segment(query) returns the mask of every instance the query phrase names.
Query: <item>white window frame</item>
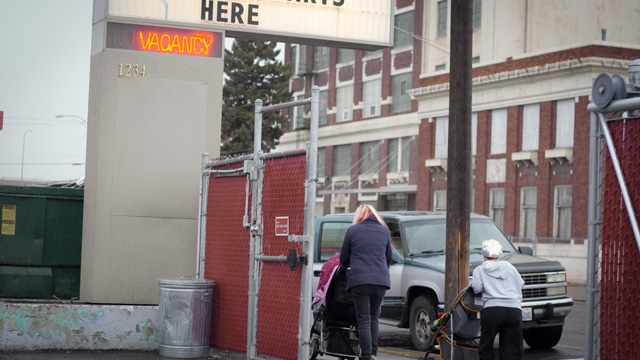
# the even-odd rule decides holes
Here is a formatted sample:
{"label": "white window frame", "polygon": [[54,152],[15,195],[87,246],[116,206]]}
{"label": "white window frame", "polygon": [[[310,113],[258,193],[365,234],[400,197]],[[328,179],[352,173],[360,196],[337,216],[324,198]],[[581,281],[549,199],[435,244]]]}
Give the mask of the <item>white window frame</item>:
{"label": "white window frame", "polygon": [[[380,141],[371,141],[369,142],[364,142],[360,143],[360,166],[359,173],[360,175],[373,174],[378,174],[380,160],[379,156],[380,148]],[[369,161],[375,162],[375,168],[364,165]],[[370,171],[371,168],[374,171]]]}
{"label": "white window frame", "polygon": [[[489,216],[502,230],[504,226],[505,205],[504,203],[505,201],[505,188],[489,188]],[[502,204],[496,204],[495,199],[496,195],[502,192]],[[500,219],[497,218],[498,214],[500,214]]]}
{"label": "white window frame", "polygon": [[[294,118],[293,123],[293,129],[297,129],[304,128],[304,106],[295,106],[293,109],[293,114]],[[300,94],[294,95],[294,100],[297,101],[304,100],[304,94]],[[300,119],[300,125],[298,122]]]}
{"label": "white window frame", "polygon": [[491,122],[491,135],[490,154],[494,155],[497,154],[506,154],[507,126],[507,109],[498,109],[492,111]]}
{"label": "white window frame", "polygon": [[[572,193],[572,185],[554,185],[553,220],[553,238],[565,240],[571,239],[571,233],[572,201],[573,200]],[[560,203],[560,191],[566,191],[566,189],[571,189],[571,196],[568,203]],[[561,214],[566,212],[561,211],[564,209],[568,209],[568,218],[566,222],[567,228],[565,229],[561,229],[562,226],[560,218]],[[568,237],[563,236],[568,233]]]}
{"label": "white window frame", "polygon": [[[327,69],[329,68],[330,64],[330,49],[329,47],[321,46],[314,46],[314,51],[313,55],[314,61],[313,70],[316,71]],[[324,64],[320,64],[322,65],[317,64],[317,59],[319,58],[323,58],[321,59],[326,60],[326,65]],[[317,51],[319,51],[319,57],[317,52]]]}
{"label": "white window frame", "polygon": [[380,115],[381,101],[382,78],[375,78],[363,82],[363,102],[364,106],[363,111],[363,118],[378,116]]}
{"label": "white window frame", "polygon": [[[436,15],[437,13],[437,37],[443,37],[447,36],[448,21],[447,17],[448,17],[448,0],[442,0],[437,2]],[[444,5],[444,14],[442,11],[441,5]]]}
{"label": "white window frame", "polygon": [[555,144],[556,148],[572,148],[574,144],[575,107],[575,103],[574,99],[567,99],[565,100],[560,100],[556,102],[556,135]]}
{"label": "white window frame", "polygon": [[521,138],[522,142],[522,151],[537,151],[539,148],[539,133],[540,111],[540,104],[531,104],[523,106],[522,125],[522,134]]}
{"label": "white window frame", "polygon": [[[306,45],[298,44],[292,44],[291,48],[293,53],[295,50],[295,59],[292,59],[293,67],[293,74],[298,75],[304,73],[306,70]],[[301,65],[305,64],[304,70]],[[304,59],[302,59],[302,55],[304,55]],[[302,51],[303,46],[305,50]]]}
{"label": "white window frame", "polygon": [[442,211],[442,212],[446,211],[447,190],[434,190],[433,193],[433,211]]}
{"label": "white window frame", "polygon": [[[391,113],[396,113],[403,112],[411,110],[411,96],[407,93],[412,87],[412,72],[405,72],[403,73],[393,74],[391,80],[392,92],[392,96]],[[404,79],[401,81],[397,79]]]}
{"label": "white window frame", "polygon": [[435,123],[435,147],[434,158],[439,159],[446,159],[448,156],[448,128],[449,120],[448,116],[444,117],[440,117],[436,118]]}
{"label": "white window frame", "polygon": [[[537,220],[537,186],[524,186],[520,188],[520,205],[519,238],[533,239],[537,236],[536,232]],[[526,202],[526,200],[531,199],[526,196],[527,191],[533,191],[533,202]],[[527,222],[527,213],[534,212],[531,220]],[[533,233],[531,234],[527,234],[527,228],[531,225]]]}
{"label": "white window frame", "polygon": [[352,120],[353,114],[353,92],[354,88],[353,84],[350,84],[341,86],[336,89],[336,106],[337,110],[336,115],[336,122],[344,122]]}

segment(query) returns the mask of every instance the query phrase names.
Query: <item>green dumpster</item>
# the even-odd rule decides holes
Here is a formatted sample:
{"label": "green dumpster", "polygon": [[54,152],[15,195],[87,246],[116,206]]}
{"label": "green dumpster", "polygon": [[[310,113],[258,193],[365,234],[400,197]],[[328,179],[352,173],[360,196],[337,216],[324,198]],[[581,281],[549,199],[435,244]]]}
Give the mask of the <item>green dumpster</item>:
{"label": "green dumpster", "polygon": [[61,299],[68,299],[79,296],[83,204],[84,188],[61,188],[26,186],[0,186],[0,208],[1,212],[0,245],[0,297],[21,298],[51,298],[55,296]]}

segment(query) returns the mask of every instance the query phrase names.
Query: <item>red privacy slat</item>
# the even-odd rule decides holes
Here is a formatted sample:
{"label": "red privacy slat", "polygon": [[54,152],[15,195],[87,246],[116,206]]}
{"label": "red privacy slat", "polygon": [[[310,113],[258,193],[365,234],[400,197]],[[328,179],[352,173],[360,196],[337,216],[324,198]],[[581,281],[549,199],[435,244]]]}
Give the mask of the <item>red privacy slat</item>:
{"label": "red privacy slat", "polygon": [[[604,177],[602,189],[602,245],[600,319],[600,358],[625,359],[637,358],[637,350],[640,343],[637,335],[640,331],[640,256],[608,151],[605,151]],[[624,121],[619,120],[608,123],[615,143],[622,171],[625,177],[630,197],[637,217],[640,207],[640,145],[640,119],[633,119]]]}
{"label": "red privacy slat", "polygon": [[[300,305],[301,273],[301,265],[292,272],[287,264],[269,262],[263,264],[258,307],[258,330],[257,334],[258,354],[283,359],[297,359],[297,343]],[[296,248],[300,255],[303,246],[299,243],[289,243],[287,236],[275,236],[275,217],[289,217],[289,233],[303,235],[305,163],[305,155],[267,160],[265,167],[263,198],[263,219],[264,223],[263,254],[272,256],[287,255],[291,248]]]}
{"label": "red privacy slat", "polygon": [[[207,202],[205,278],[215,280],[211,343],[212,347],[246,354],[247,342],[247,317],[250,250],[250,232],[241,225],[245,207],[246,175],[226,177],[210,177]],[[301,266],[291,271],[287,263],[263,262],[258,299],[257,332],[257,351],[259,355],[282,359],[297,359],[300,290],[301,282]],[[305,155],[299,155],[267,160],[265,164],[262,198],[263,216],[263,254],[272,256],[287,255],[292,247],[302,253],[301,243],[290,243],[287,236],[275,236],[275,217],[288,217],[289,234],[303,235],[305,180]],[[217,168],[226,169],[242,167],[242,162]]]}
{"label": "red privacy slat", "polygon": [[[211,336],[211,345],[221,349],[246,353],[248,290],[249,258],[249,230],[242,226],[242,219],[244,214],[246,175],[230,177],[218,177],[210,176],[210,180],[207,203],[205,270],[205,278],[215,281],[213,301],[213,312]],[[242,163],[238,163],[224,168],[242,167]]]}

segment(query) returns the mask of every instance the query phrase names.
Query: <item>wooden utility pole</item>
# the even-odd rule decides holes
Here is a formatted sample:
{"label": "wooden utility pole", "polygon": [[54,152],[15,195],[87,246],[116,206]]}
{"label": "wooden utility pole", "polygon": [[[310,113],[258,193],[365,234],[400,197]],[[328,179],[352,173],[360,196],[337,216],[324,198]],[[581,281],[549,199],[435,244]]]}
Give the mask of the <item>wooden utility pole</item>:
{"label": "wooden utility pole", "polygon": [[447,201],[446,212],[447,216],[446,225],[446,264],[445,287],[445,305],[447,310],[453,302],[458,292],[464,287],[468,285],[469,273],[469,240],[470,216],[471,160],[471,123],[472,111],[471,104],[472,68],[471,64],[472,52],[473,0],[451,0],[450,71],[449,110],[448,145]]}

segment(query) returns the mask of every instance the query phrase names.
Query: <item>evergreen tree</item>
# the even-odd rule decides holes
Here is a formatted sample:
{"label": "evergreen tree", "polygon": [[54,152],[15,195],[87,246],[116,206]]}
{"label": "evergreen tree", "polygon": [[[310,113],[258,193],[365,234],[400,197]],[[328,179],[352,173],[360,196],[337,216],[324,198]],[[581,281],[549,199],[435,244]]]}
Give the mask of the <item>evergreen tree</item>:
{"label": "evergreen tree", "polygon": [[[223,98],[221,144],[221,155],[226,156],[253,152],[255,108],[254,104],[257,99],[261,99],[264,107],[289,101],[293,94],[288,90],[290,74],[289,66],[275,59],[280,51],[276,49],[276,43],[237,39],[233,44],[231,51],[225,49],[224,70],[226,78],[223,90]],[[262,150],[267,152],[275,147],[279,143],[279,139],[283,133],[282,127],[289,119],[278,112],[263,113],[262,136]]]}

